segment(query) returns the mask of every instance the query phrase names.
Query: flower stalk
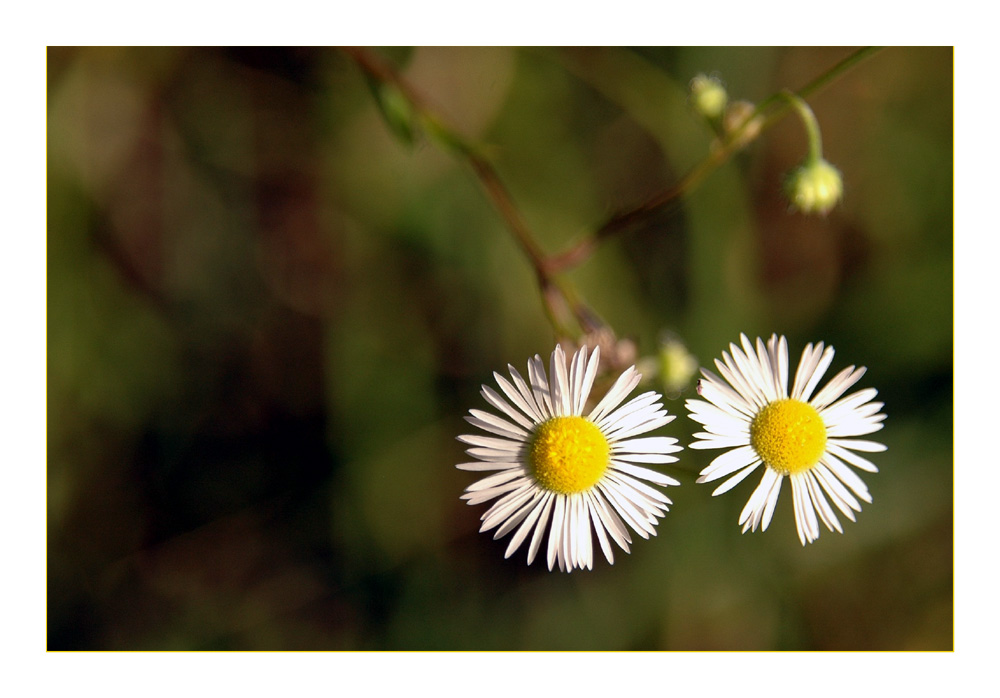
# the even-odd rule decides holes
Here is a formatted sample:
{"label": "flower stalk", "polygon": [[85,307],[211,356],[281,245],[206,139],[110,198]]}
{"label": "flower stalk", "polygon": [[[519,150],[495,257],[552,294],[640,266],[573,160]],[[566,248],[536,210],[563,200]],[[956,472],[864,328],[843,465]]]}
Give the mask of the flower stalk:
{"label": "flower stalk", "polygon": [[806,131],[808,143],[808,152],[804,164],[809,167],[822,160],[822,139],[818,122],[812,110],[806,102],[798,95],[788,91],[784,91],[781,96],[790,103],[800,118]]}

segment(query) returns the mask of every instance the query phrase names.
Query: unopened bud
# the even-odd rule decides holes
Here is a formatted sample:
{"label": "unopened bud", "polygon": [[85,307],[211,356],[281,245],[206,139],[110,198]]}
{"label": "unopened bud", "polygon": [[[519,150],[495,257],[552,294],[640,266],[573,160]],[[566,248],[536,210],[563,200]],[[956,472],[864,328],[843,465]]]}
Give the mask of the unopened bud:
{"label": "unopened bud", "polygon": [[843,192],[843,184],[840,172],[826,160],[820,158],[811,163],[804,164],[791,173],[786,182],[785,191],[792,205],[801,212],[825,215],[841,200]]}
{"label": "unopened bud", "polygon": [[662,338],[658,357],[659,363],[661,385],[668,397],[678,396],[689,384],[698,367],[698,361],[687,349],[684,343],[674,335],[670,334]]}
{"label": "unopened bud", "polygon": [[698,368],[698,361],[689,351],[681,339],[671,332],[666,331],[661,334],[658,350],[655,355],[642,357],[636,364],[636,368],[643,374],[643,381],[655,382],[664,395],[671,399],[677,398],[689,385],[693,376]]}
{"label": "unopened bud", "polygon": [[760,133],[763,123],[763,117],[759,115],[754,116],[756,107],[750,102],[743,100],[739,100],[728,105],[723,118],[723,132],[727,138],[737,136],[735,143],[737,148],[742,148],[756,138]]}
{"label": "unopened bud", "polygon": [[720,119],[724,112],[728,98],[727,92],[719,79],[714,77],[710,77],[700,73],[690,81],[690,101],[696,112],[708,120],[713,121]]}

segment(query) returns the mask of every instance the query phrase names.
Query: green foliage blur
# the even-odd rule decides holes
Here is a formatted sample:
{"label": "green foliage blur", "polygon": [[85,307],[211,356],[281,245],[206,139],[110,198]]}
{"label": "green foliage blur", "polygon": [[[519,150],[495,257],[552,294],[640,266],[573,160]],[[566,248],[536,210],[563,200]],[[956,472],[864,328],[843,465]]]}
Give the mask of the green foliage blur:
{"label": "green foliage blur", "polygon": [[[841,535],[827,531],[804,549],[797,539],[787,487],[768,531],[742,534],[736,520],[759,477],[718,498],[693,480],[714,454],[686,449],[666,472],[682,481],[656,536],[590,571],[552,573],[477,530],[484,507],[467,507],[457,497],[476,476],[458,471],[467,409],[487,407],[478,390],[493,374],[554,347],[531,267],[462,159],[408,126],[397,95],[378,94],[351,60],[335,49],[51,48],[48,53],[47,473],[48,641],[51,650],[950,650],[953,646],[953,59],[951,48],[890,48],[877,53],[808,100],[822,128],[824,156],[844,174],[845,200],[825,218],[795,214],[782,194],[782,179],[806,154],[803,126],[790,114],[681,202],[636,231],[608,241],[568,276],[600,317],[644,357],[654,355],[663,331],[673,332],[706,367],[739,335],[787,334],[794,363],[806,342],[824,341],[838,350],[829,375],[852,363],[869,367],[859,387],[876,387],[886,407],[878,474],[863,476],[874,498]],[[554,253],[675,181],[708,154],[714,136],[687,104],[687,84],[698,73],[718,75],[732,98],[757,102],[782,89],[801,87],[851,52],[843,48],[395,48],[380,51],[446,121],[488,153],[542,247]],[[685,415],[689,384],[665,400],[676,420],[662,431],[687,445],[697,425]]]}

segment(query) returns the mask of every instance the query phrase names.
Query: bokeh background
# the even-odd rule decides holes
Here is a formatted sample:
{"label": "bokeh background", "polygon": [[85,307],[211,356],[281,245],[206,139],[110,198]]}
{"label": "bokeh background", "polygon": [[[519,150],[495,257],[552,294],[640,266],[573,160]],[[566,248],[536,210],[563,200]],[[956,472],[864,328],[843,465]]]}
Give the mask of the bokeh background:
{"label": "bokeh background", "polygon": [[[48,55],[47,369],[48,649],[169,650],[950,650],[953,646],[953,56],[946,48],[885,48],[809,99],[822,127],[825,155],[844,173],[845,201],[824,219],[793,214],[781,194],[782,177],[805,155],[805,132],[793,116],[783,120],[671,210],[604,246],[568,276],[598,315],[643,356],[653,355],[665,330],[679,336],[704,366],[740,335],[787,334],[794,362],[806,341],[826,341],[838,350],[830,374],[852,363],[869,367],[861,385],[878,387],[887,415],[878,475],[864,475],[874,499],[851,524],[803,549],[796,535],[787,488],[768,532],[742,535],[736,520],[757,478],[716,499],[694,479],[713,454],[690,451],[664,470],[682,482],[656,536],[590,571],[551,573],[477,531],[483,507],[467,507],[457,498],[476,475],[457,471],[467,409],[486,407],[477,391],[493,372],[554,346],[530,267],[466,165],[419,134],[411,144],[393,134],[358,66],[337,49],[49,48]],[[699,71],[720,76],[733,98],[758,102],[780,89],[800,87],[852,52],[846,48],[488,48],[378,49],[458,132],[483,145],[544,248],[556,251],[681,177],[710,151],[712,134],[686,107],[686,86]],[[696,427],[682,408],[691,386],[665,400],[678,419],[662,430],[687,444]]]}

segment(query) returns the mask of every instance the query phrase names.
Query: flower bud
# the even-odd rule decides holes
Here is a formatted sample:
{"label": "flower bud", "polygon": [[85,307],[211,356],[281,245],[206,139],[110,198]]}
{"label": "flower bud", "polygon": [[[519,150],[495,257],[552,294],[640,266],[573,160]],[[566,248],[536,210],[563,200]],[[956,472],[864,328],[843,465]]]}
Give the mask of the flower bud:
{"label": "flower bud", "polygon": [[760,115],[754,116],[755,110],[755,105],[745,100],[739,100],[728,105],[723,118],[723,132],[728,138],[739,132],[739,136],[735,148],[742,148],[756,138],[760,134],[764,118]]}
{"label": "flower bud", "polygon": [[715,121],[721,118],[724,112],[728,98],[727,92],[718,78],[708,76],[700,74],[690,81],[690,102],[697,113],[711,121]]}
{"label": "flower bud", "polygon": [[655,382],[667,398],[676,399],[689,385],[698,367],[698,361],[689,351],[681,339],[671,332],[666,331],[661,334],[656,355],[643,357],[636,363],[636,368],[643,376],[643,382]]}
{"label": "flower bud", "polygon": [[667,396],[677,396],[687,387],[698,368],[698,361],[687,349],[684,343],[671,333],[667,333],[661,340],[658,358],[661,384]]}
{"label": "flower bud", "polygon": [[840,172],[826,160],[820,158],[811,163],[804,164],[791,173],[785,184],[786,194],[793,206],[805,214],[814,213],[825,215],[840,201],[843,193],[843,184]]}

